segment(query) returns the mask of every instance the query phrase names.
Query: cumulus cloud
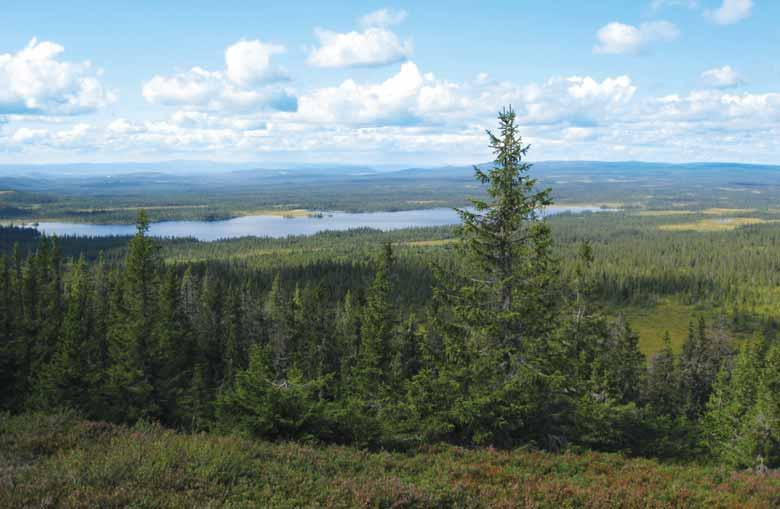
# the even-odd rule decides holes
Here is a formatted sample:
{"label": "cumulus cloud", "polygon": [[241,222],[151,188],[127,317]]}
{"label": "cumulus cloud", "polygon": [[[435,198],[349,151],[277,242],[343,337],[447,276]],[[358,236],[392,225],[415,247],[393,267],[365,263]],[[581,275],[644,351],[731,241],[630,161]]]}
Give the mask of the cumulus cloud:
{"label": "cumulus cloud", "polygon": [[48,131],[45,129],[37,129],[25,127],[17,128],[11,137],[12,141],[19,144],[30,144],[41,141],[48,136]]}
{"label": "cumulus cloud", "polygon": [[422,74],[414,62],[409,61],[402,64],[398,73],[378,84],[360,84],[350,79],[338,86],[314,90],[300,98],[300,117],[306,121],[328,123],[364,124],[368,123],[401,125],[419,123],[427,116],[469,106],[469,102],[459,91],[460,85],[438,80],[431,74]]}
{"label": "cumulus cloud", "polygon": [[710,86],[717,88],[730,88],[738,86],[744,82],[738,74],[731,66],[727,65],[722,67],[710,69],[705,71],[701,74],[701,78]]}
{"label": "cumulus cloud", "polygon": [[199,128],[210,129],[217,128],[221,129],[225,128],[239,130],[255,130],[267,128],[267,122],[263,119],[256,116],[249,115],[239,116],[225,116],[196,111],[180,110],[173,114],[170,121],[176,126],[186,128]]}
{"label": "cumulus cloud", "polygon": [[566,77],[553,77],[540,84],[534,83],[519,87],[510,83],[490,83],[477,87],[474,103],[490,105],[485,113],[494,112],[503,105],[512,104],[516,111],[520,122],[529,126],[594,126],[622,116],[625,112],[625,108],[632,103],[637,88],[628,76],[609,77],[600,81],[588,76],[570,76]]}
{"label": "cumulus cloud", "polygon": [[145,127],[141,124],[136,123],[124,118],[118,118],[109,123],[105,130],[111,135],[118,135],[120,136],[140,133],[145,131]]}
{"label": "cumulus cloud", "polygon": [[597,33],[598,44],[594,48],[594,53],[617,54],[636,53],[645,48],[649,44],[657,42],[667,42],[677,39],[680,33],[678,28],[673,24],[667,21],[656,21],[642,24],[638,27],[617,22],[610,23],[602,27]]}
{"label": "cumulus cloud", "polygon": [[671,120],[684,122],[719,123],[725,128],[736,124],[725,124],[722,122],[747,121],[744,126],[755,130],[770,123],[780,121],[780,93],[753,94],[749,93],[738,94],[726,93],[714,90],[700,90],[691,92],[685,96],[671,95],[653,99],[643,114],[651,122],[655,119]]}
{"label": "cumulus cloud", "polygon": [[271,64],[271,56],[286,52],[284,46],[273,44],[266,44],[256,40],[242,40],[228,47],[225,53],[226,75],[231,81],[240,86],[248,87],[270,82],[288,79],[287,75],[282,69]]}
{"label": "cumulus cloud", "polygon": [[308,60],[309,65],[325,68],[365,67],[385,65],[399,62],[410,57],[412,53],[412,44],[410,40],[401,40],[394,32],[390,31],[388,27],[402,22],[406,15],[405,11],[392,11],[385,9],[368,14],[359,20],[365,30],[342,33],[317,28],[314,32],[319,41],[319,46],[311,50]]}
{"label": "cumulus cloud", "polygon": [[602,76],[558,76],[534,83],[506,82],[481,73],[466,81],[445,81],[408,60],[377,81],[348,79],[335,86],[312,89],[300,95],[297,111],[268,111],[267,104],[251,95],[282,89],[278,84],[264,82],[252,87],[239,85],[224,72],[213,72],[198,68],[147,83],[150,93],[158,103],[176,106],[164,119],[148,120],[117,118],[99,127],[59,118],[47,120],[29,115],[0,130],[0,151],[35,154],[86,151],[111,156],[115,154],[146,154],[153,158],[200,153],[220,153],[226,157],[255,158],[261,153],[290,160],[384,162],[390,153],[395,162],[474,162],[491,156],[485,144],[484,129],[494,127],[496,111],[510,103],[517,113],[520,131],[535,147],[534,158],[551,158],[688,160],[708,158],[776,161],[780,151],[780,93],[740,93],[726,89],[736,71],[727,66],[703,72],[706,88],[657,97],[640,94],[638,85],[628,75]]}
{"label": "cumulus cloud", "polygon": [[142,91],[144,97],[150,103],[171,106],[184,106],[212,110],[248,111],[253,110],[263,110],[294,111],[297,107],[296,97],[290,92],[272,83],[288,79],[284,71],[271,64],[271,56],[285,51],[282,46],[262,43],[256,39],[252,41],[240,41],[228,47],[225,53],[226,66],[224,71],[211,71],[198,67],[170,76],[155,76],[144,84]]}
{"label": "cumulus cloud", "polygon": [[58,60],[64,49],[61,45],[48,41],[39,41],[33,38],[25,48],[16,53],[8,53],[0,54],[0,113],[27,115],[75,115],[91,112],[115,100],[115,94],[104,87],[98,79],[99,72],[91,67],[90,62],[70,62]]}
{"label": "cumulus cloud", "polygon": [[728,25],[736,23],[747,18],[751,15],[753,4],[752,0],[723,0],[721,7],[706,13],[707,17],[715,23],[721,25]]}
{"label": "cumulus cloud", "polygon": [[526,125],[543,125],[588,126],[598,124],[620,115],[633,99],[637,88],[628,76],[610,77],[600,80],[587,76],[554,77],[543,83],[519,86],[512,83],[491,81],[487,75],[480,74],[471,82],[455,83],[439,79],[430,73],[423,73],[413,61],[401,65],[399,71],[380,83],[359,83],[348,79],[336,87],[318,89],[301,96],[299,113],[296,118],[304,122],[323,124],[394,126],[467,126],[493,117],[502,106],[512,104],[518,115],[519,121]]}
{"label": "cumulus cloud", "polygon": [[56,130],[52,130],[44,128],[22,127],[16,129],[10,137],[10,142],[20,148],[27,146],[36,149],[43,147],[61,150],[72,150],[93,149],[96,145],[96,141],[94,138],[95,131],[93,126],[85,123],[78,123]]}

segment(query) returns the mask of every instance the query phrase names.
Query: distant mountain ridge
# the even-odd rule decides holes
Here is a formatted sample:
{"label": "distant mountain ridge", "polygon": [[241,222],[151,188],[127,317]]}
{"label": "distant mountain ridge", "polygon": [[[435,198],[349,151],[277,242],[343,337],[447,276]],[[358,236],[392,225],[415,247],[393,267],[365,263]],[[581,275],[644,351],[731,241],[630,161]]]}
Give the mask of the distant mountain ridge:
{"label": "distant mountain ridge", "polygon": [[[385,175],[411,176],[472,174],[473,165],[415,166],[400,168],[366,165],[347,165],[326,163],[284,164],[271,165],[255,162],[228,163],[208,161],[162,161],[158,162],[34,164],[0,164],[0,178],[30,177],[35,178],[93,178],[122,176],[165,175],[191,176],[200,175],[214,176],[235,173],[245,175],[249,172],[270,176],[354,176]],[[688,170],[780,171],[780,165],[715,162],[672,163],[631,161],[611,162],[601,161],[566,161],[552,160],[532,162],[535,170],[543,173],[558,170],[570,171],[633,172],[645,170],[651,171]],[[481,168],[490,167],[490,161],[476,164]]]}

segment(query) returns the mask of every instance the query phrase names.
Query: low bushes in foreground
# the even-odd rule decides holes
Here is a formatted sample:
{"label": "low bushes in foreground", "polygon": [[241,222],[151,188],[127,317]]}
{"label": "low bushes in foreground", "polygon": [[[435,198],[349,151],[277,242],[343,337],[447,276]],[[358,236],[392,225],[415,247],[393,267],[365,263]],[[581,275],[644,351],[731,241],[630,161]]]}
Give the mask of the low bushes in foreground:
{"label": "low bushes in foreground", "polygon": [[150,423],[127,427],[81,420],[70,414],[29,414],[18,416],[0,416],[0,507],[458,507],[624,507],[628,508],[699,507],[777,507],[780,503],[780,473],[732,472],[724,469],[694,465],[667,465],[644,459],[628,459],[619,455],[587,452],[555,454],[526,450],[504,451],[440,446],[406,453],[368,452],[346,447],[261,442],[230,436],[180,434]]}

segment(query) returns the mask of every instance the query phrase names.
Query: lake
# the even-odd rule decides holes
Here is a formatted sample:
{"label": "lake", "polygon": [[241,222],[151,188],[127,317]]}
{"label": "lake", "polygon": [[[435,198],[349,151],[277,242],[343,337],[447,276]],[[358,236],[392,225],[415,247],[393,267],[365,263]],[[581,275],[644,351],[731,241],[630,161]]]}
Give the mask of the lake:
{"label": "lake", "polygon": [[[396,229],[450,225],[459,223],[459,216],[452,208],[435,208],[429,209],[386,212],[356,213],[334,212],[323,212],[322,216],[298,217],[291,218],[271,215],[245,216],[226,220],[212,221],[167,221],[150,224],[150,235],[160,237],[193,237],[203,241],[210,241],[249,236],[280,238],[293,235],[309,235],[328,230],[344,230],[367,227],[386,231]],[[135,225],[52,222],[40,222],[37,227],[39,231],[48,235],[67,236],[91,236],[132,235],[135,231]],[[567,212],[577,213],[602,211],[606,210],[597,207],[577,206],[551,206],[544,210],[544,215],[552,215]]]}

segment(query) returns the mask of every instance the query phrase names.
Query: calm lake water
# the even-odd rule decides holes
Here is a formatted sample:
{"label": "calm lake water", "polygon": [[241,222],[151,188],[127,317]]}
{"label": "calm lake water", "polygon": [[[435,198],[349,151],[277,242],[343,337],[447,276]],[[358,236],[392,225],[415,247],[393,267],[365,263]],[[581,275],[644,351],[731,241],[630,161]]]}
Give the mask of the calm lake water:
{"label": "calm lake water", "polygon": [[[322,217],[307,217],[287,218],[279,216],[247,216],[218,221],[170,221],[154,223],[150,226],[150,234],[159,237],[192,237],[205,241],[251,236],[278,238],[293,235],[308,235],[327,230],[343,230],[366,227],[384,230],[389,230],[406,228],[450,225],[459,223],[459,217],[452,208],[435,208],[431,209],[390,212],[356,213],[332,212],[323,213]],[[46,235],[71,236],[91,236],[132,235],[135,231],[134,225],[73,223],[57,222],[40,222],[37,229]],[[550,206],[545,210],[544,215],[551,215],[566,212],[578,213],[605,210],[595,207]]]}

